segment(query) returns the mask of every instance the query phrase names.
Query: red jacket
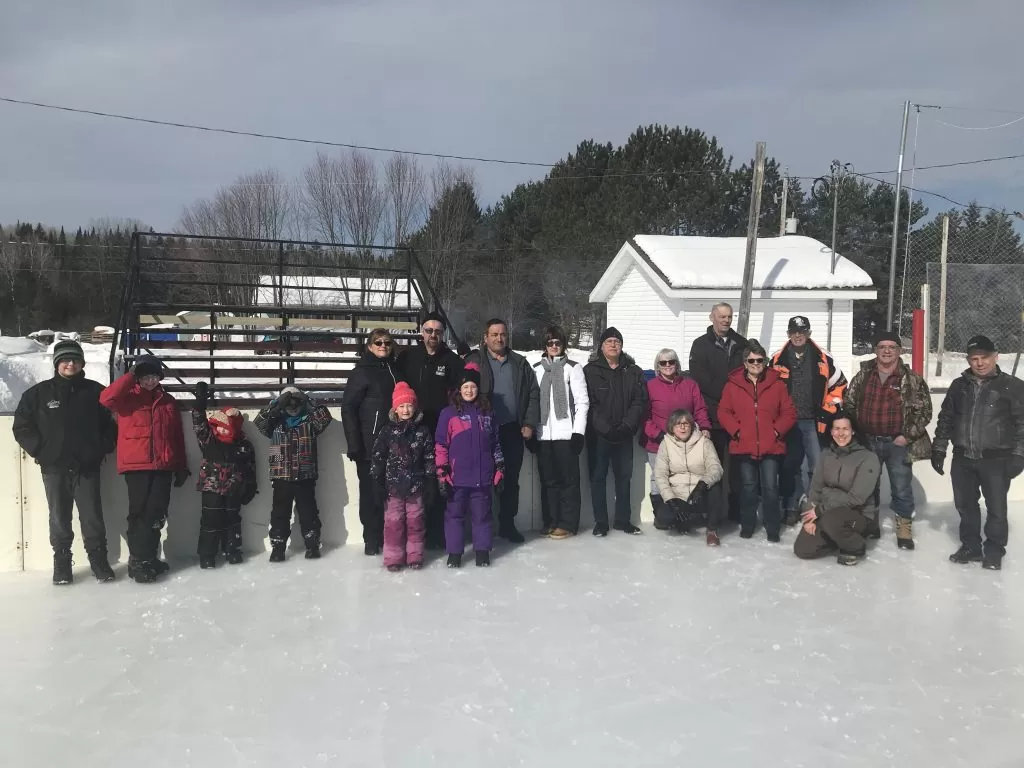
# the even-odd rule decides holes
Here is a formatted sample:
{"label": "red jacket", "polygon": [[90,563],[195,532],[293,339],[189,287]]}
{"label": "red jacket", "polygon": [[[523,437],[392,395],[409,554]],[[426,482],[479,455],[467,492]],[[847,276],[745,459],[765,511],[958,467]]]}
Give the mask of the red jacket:
{"label": "red jacket", "polygon": [[129,373],[120,377],[100,394],[100,403],[118,416],[117,464],[119,473],[143,470],[187,470],[185,446],[181,419],[175,398],[160,387],[150,392],[143,389],[138,385],[133,375]]}
{"label": "red jacket", "polygon": [[766,455],[784,455],[786,451],[784,437],[795,425],[797,420],[795,408],[785,383],[774,369],[767,369],[756,388],[747,377],[744,369],[737,369],[730,373],[719,404],[718,417],[722,427],[732,438],[729,447],[730,454],[748,455],[756,459]]}

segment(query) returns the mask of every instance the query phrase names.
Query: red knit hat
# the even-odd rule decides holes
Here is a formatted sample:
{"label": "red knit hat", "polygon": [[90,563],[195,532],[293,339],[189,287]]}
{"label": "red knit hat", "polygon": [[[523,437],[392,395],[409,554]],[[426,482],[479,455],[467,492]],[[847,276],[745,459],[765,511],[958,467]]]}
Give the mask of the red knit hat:
{"label": "red knit hat", "polygon": [[417,405],[417,398],[413,389],[406,382],[398,382],[393,390],[392,401],[392,408],[396,409],[403,404],[411,404],[415,408]]}
{"label": "red knit hat", "polygon": [[230,407],[212,412],[207,419],[216,439],[224,443],[233,443],[242,435],[244,418],[239,410],[234,407]]}

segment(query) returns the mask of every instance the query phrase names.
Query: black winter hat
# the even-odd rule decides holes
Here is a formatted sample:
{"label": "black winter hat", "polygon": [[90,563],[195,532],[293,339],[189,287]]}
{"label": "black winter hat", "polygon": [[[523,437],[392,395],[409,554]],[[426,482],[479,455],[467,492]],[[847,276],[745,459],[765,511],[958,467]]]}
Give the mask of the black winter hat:
{"label": "black winter hat", "polygon": [[459,378],[459,387],[468,382],[473,382],[479,389],[481,382],[480,368],[474,363],[468,363],[464,368]]}
{"label": "black winter hat", "polygon": [[876,334],[873,341],[873,347],[876,347],[883,342],[887,341],[892,342],[902,347],[902,340],[898,333],[889,329],[888,331],[881,331]]}
{"label": "black winter hat", "polygon": [[994,343],[987,337],[983,335],[976,335],[969,339],[967,346],[967,354],[978,353],[993,353],[997,351]]}
{"label": "black winter hat", "polygon": [[440,323],[443,329],[447,329],[447,324],[443,317],[437,311],[432,311],[425,315],[422,320],[421,325],[425,325],[426,322],[431,321]]}
{"label": "black winter hat", "polygon": [[599,344],[603,344],[607,340],[611,338],[617,339],[621,344],[624,343],[622,335],[616,327],[607,327],[601,335]]}
{"label": "black winter hat", "polygon": [[55,369],[62,360],[74,360],[85,364],[84,353],[80,343],[72,339],[63,339],[55,344],[52,353],[52,362]]}
{"label": "black winter hat", "polygon": [[808,318],[805,316],[794,316],[789,319],[788,324],[787,332],[792,333],[796,332],[807,333],[811,330],[811,327]]}
{"label": "black winter hat", "polygon": [[137,378],[147,375],[156,375],[162,379],[163,377],[163,365],[159,358],[153,355],[146,354],[138,356],[132,368],[132,374]]}

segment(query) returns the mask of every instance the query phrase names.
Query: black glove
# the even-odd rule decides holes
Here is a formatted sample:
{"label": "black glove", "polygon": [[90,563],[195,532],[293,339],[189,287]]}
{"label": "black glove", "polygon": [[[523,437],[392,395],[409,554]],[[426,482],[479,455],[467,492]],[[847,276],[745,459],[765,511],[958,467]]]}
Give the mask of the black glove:
{"label": "black glove", "polygon": [[535,454],[537,451],[537,445],[538,441],[535,433],[531,438],[524,441],[524,444],[526,448],[531,454]]}
{"label": "black glove", "polygon": [[584,435],[577,433],[573,433],[570,439],[571,447],[574,454],[578,456],[582,453],[585,445],[585,440]]}
{"label": "black glove", "polygon": [[450,483],[443,480],[440,480],[438,484],[438,489],[441,496],[445,500],[449,499],[452,494],[453,487]]}
{"label": "black glove", "polygon": [[277,419],[281,417],[283,411],[283,407],[279,399],[275,397],[269,404],[267,411],[267,415],[269,419]]}
{"label": "black glove", "polygon": [[706,482],[702,480],[697,483],[690,495],[687,503],[694,504],[701,500],[705,496],[709,489],[709,487]]}
{"label": "black glove", "polygon": [[354,462],[359,461],[367,459],[366,458],[365,452],[361,449],[354,449],[347,452],[348,459]]}
{"label": "black glove", "polygon": [[174,473],[174,481],[173,483],[174,487],[182,487],[186,482],[190,474],[189,470],[185,469],[186,470],[179,470]]}
{"label": "black glove", "polygon": [[1015,454],[1011,456],[1009,463],[1009,470],[1011,479],[1020,475],[1024,470],[1024,457]]}
{"label": "black glove", "polygon": [[195,405],[197,409],[205,411],[210,397],[210,390],[209,385],[205,382],[201,381],[197,383],[195,390]]}
{"label": "black glove", "polygon": [[931,464],[933,468],[940,476],[945,474],[943,467],[946,453],[942,452],[933,451],[931,455]]}

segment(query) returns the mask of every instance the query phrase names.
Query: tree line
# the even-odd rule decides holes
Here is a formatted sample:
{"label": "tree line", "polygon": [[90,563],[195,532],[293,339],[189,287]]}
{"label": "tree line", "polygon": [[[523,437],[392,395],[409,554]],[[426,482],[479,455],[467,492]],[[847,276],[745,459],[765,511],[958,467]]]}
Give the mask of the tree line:
{"label": "tree line", "polygon": [[[443,306],[468,329],[478,329],[485,318],[497,315],[508,319],[517,346],[530,346],[537,329],[552,322],[565,327],[574,344],[587,337],[595,318],[587,296],[624,240],[636,234],[739,236],[746,234],[753,161],[735,162],[715,138],[691,127],[641,126],[621,146],[584,140],[541,179],[518,185],[492,205],[482,206],[472,169],[443,162],[429,168],[410,155],[393,155],[379,165],[366,153],[318,154],[295,180],[270,167],[249,173],[183,210],[176,229],[183,233],[251,238],[297,239],[362,246],[408,246],[414,249]],[[41,225],[20,224],[0,230],[0,326],[5,334],[23,334],[43,327],[83,329],[114,322],[119,304],[131,230],[144,227],[136,222],[106,222],[71,234]],[[878,290],[878,301],[856,303],[854,338],[867,340],[885,321],[894,189],[888,185],[857,177],[840,184],[837,250],[867,271]],[[962,243],[1000,239],[998,261],[1020,261],[1024,248],[1004,213],[984,214],[975,206],[955,213],[953,230]],[[790,180],[786,209],[800,220],[800,233],[831,243],[832,198],[805,192],[798,180]],[[907,243],[900,237],[897,290],[907,296],[907,310],[916,305],[925,262],[938,260],[938,250],[913,246],[930,240],[913,238],[903,286]],[[778,233],[784,176],[776,159],[767,159],[758,232],[763,237]],[[922,203],[903,195],[901,216],[917,232],[939,226]],[[950,261],[976,259],[979,253],[954,248]],[[168,275],[181,270],[168,263]]]}

